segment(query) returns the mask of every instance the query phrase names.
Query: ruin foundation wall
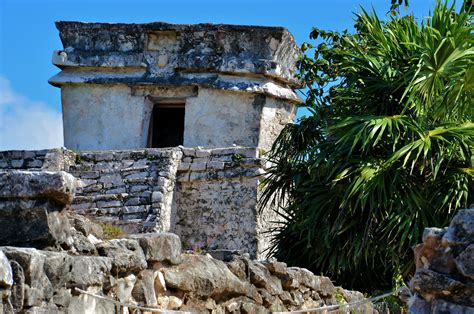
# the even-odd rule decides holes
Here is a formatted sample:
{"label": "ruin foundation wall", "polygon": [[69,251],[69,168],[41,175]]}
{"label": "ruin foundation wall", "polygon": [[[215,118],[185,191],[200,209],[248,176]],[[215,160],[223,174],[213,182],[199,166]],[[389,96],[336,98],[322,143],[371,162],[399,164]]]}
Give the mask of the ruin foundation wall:
{"label": "ruin foundation wall", "polygon": [[259,183],[265,167],[265,162],[260,156],[261,151],[256,148],[235,147],[215,149],[207,149],[176,147],[178,148],[83,152],[75,152],[64,149],[57,149],[37,151],[8,151],[0,152],[0,170],[15,169],[67,171],[80,180],[71,208],[102,223],[109,223],[119,226],[127,233],[150,232],[174,232],[180,236],[186,249],[223,249],[250,253],[254,257],[262,256],[269,245],[267,232],[278,218],[270,208],[259,211],[257,206],[259,194]]}

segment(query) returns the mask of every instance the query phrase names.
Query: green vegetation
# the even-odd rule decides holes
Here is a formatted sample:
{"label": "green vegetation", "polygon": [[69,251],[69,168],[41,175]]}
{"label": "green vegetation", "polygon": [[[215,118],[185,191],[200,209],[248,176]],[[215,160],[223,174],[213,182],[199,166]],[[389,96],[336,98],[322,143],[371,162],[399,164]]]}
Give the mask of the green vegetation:
{"label": "green vegetation", "polygon": [[240,162],[244,160],[244,156],[240,155],[242,154],[234,153],[231,158],[232,158],[232,161],[235,162]]}
{"label": "green vegetation", "polygon": [[110,223],[104,223],[100,224],[101,228],[102,228],[103,234],[104,239],[108,240],[122,237],[124,235],[124,231],[121,228],[114,225]]}
{"label": "green vegetation", "polygon": [[409,16],[394,15],[386,23],[373,14],[363,10],[356,15],[355,33],[338,33],[313,29],[310,36],[315,44],[305,43],[302,47],[306,54],[300,61],[300,75],[307,90],[306,105],[310,107],[312,115],[302,119],[299,124],[290,124],[283,131],[267,156],[275,165],[266,181],[262,205],[271,202],[283,206],[278,212],[288,220],[277,228],[272,250],[276,257],[290,264],[305,267],[328,276],[344,287],[368,291],[390,288],[404,279],[413,271],[413,246],[420,242],[423,229],[429,226],[446,226],[456,209],[466,207],[474,201],[474,171],[472,165],[474,134],[472,91],[474,82],[472,20],[468,14],[438,2],[430,17],[420,22]]}

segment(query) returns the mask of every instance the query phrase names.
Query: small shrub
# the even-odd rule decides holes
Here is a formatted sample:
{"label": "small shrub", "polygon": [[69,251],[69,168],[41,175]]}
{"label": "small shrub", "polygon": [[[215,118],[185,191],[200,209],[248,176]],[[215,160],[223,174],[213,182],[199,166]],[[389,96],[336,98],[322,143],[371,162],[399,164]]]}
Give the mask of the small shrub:
{"label": "small shrub", "polygon": [[118,238],[124,235],[124,231],[121,228],[110,223],[104,223],[100,225],[102,228],[104,239],[108,240]]}
{"label": "small shrub", "polygon": [[232,161],[237,162],[241,162],[244,158],[245,157],[240,154],[236,153],[232,155]]}

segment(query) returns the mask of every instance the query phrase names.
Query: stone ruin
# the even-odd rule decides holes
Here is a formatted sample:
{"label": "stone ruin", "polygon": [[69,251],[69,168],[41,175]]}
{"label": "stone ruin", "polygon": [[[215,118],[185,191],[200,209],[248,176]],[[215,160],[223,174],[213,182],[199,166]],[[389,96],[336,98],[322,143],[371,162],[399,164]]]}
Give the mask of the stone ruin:
{"label": "stone ruin", "polygon": [[[249,255],[225,251],[213,251],[207,254],[183,250],[179,237],[171,233],[152,233],[130,234],[114,239],[105,239],[102,227],[67,208],[73,198],[77,179],[64,171],[0,171],[0,208],[2,224],[0,237],[0,313],[151,313],[145,310],[137,312],[137,306],[165,313],[211,313],[267,313],[271,311],[297,310],[338,304],[337,296],[348,302],[363,299],[363,294],[335,287],[329,278],[315,275],[307,270],[285,265],[272,259],[259,261],[252,260]],[[371,310],[371,304],[364,304],[366,311]]]}
{"label": "stone ruin", "polygon": [[[261,192],[260,181],[267,167],[264,155],[283,127],[293,120],[296,107],[301,101],[293,90],[300,85],[294,77],[299,51],[290,33],[285,28],[223,25],[120,24],[57,22],[64,49],[53,53],[53,63],[62,70],[49,81],[61,89],[65,148],[35,151],[0,151],[0,313],[136,313],[136,306],[173,311],[219,313],[266,313],[270,311],[296,311],[364,300],[363,294],[335,287],[329,278],[270,259],[262,260],[269,245],[269,232],[280,219],[271,208],[257,208]],[[471,313],[473,304],[472,247],[472,211],[461,211],[448,230],[429,229],[416,252],[418,271],[411,283],[410,311],[414,313]],[[123,232],[118,238],[109,239],[103,226],[114,226]],[[375,312],[371,303],[362,303],[357,310],[364,313]]]}
{"label": "stone ruin", "polygon": [[300,84],[295,78],[296,62],[300,53],[292,35],[285,28],[203,24],[193,25],[180,25],[163,23],[125,24],[58,22],[57,26],[64,48],[53,53],[53,63],[62,70],[48,81],[61,89],[65,147],[71,151],[56,151],[45,153],[51,158],[65,161],[55,169],[43,164],[45,152],[0,152],[0,168],[56,170],[65,170],[81,180],[72,207],[80,213],[96,216],[100,220],[118,224],[128,232],[171,231],[179,235],[187,247],[194,247],[235,250],[249,253],[253,257],[260,257],[270,244],[264,235],[279,218],[269,207],[258,211],[260,175],[264,172],[265,164],[263,156],[285,125],[293,121],[296,107],[301,101],[293,89]]}
{"label": "stone ruin", "polygon": [[416,246],[415,251],[416,272],[410,283],[410,288],[413,294],[409,304],[410,313],[420,314],[439,313],[458,313],[463,314],[474,313],[474,208],[459,210],[447,228],[426,228],[423,234],[423,243]]}
{"label": "stone ruin", "polygon": [[57,22],[64,49],[53,53],[53,61],[62,71],[49,80],[51,84],[61,88],[65,147],[75,150],[112,150],[172,147],[182,145],[186,147],[221,148],[234,146],[255,147],[268,150],[284,125],[293,120],[296,105],[302,102],[292,89],[300,85],[294,77],[295,65],[300,53],[292,36],[285,28],[202,24],[194,25],[179,25],[163,23],[135,24],[121,24]]}

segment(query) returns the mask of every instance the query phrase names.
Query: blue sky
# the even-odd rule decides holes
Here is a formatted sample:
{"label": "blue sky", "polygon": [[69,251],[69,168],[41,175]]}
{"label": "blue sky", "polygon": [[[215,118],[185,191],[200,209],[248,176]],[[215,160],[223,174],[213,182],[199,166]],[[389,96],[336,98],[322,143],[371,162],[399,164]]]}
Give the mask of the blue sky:
{"label": "blue sky", "polygon": [[[268,0],[243,0],[239,1],[223,0],[174,0],[82,0],[0,0],[0,150],[11,149],[35,149],[62,146],[61,106],[59,89],[48,85],[47,80],[59,71],[51,62],[52,52],[62,47],[54,22],[60,20],[69,20],[91,22],[114,22],[137,23],[160,21],[175,23],[218,23],[281,26],[287,27],[293,34],[299,44],[307,40],[312,27],[335,30],[351,29],[353,24],[353,12],[361,6],[369,9],[373,7],[380,16],[385,16],[389,8],[389,0],[294,0],[290,1]],[[409,11],[419,18],[426,16],[434,4],[435,0],[411,0]]]}

